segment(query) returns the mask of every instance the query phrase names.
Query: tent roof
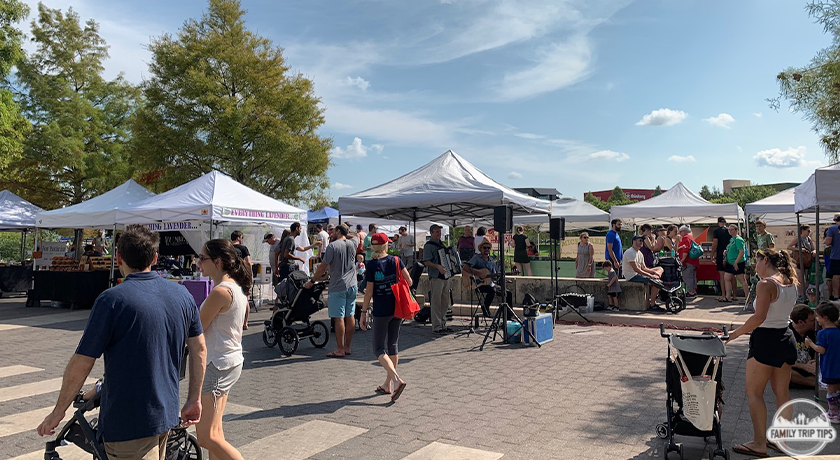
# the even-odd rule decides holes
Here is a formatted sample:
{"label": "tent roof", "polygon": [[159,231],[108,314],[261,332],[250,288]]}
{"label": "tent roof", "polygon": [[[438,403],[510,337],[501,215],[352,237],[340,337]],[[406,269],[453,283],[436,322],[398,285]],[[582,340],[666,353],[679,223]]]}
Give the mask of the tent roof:
{"label": "tent roof", "polygon": [[795,212],[814,212],[818,205],[821,212],[825,212],[829,213],[840,212],[840,168],[840,163],[816,169],[814,173],[804,182],[795,188],[794,197],[795,204],[794,209]]}
{"label": "tent roof", "polygon": [[[794,209],[795,205],[795,188],[789,188],[778,193],[755,202],[746,205],[745,211],[749,219],[753,221],[761,219],[769,226],[796,225],[797,221]],[[813,216],[800,216],[800,223],[814,223]]]}
{"label": "tent roof", "polygon": [[236,222],[250,224],[272,224],[286,226],[296,221],[306,222],[306,211],[281,202],[251,189],[219,171],[213,171],[173,189],[119,210],[116,221],[123,224],[161,222],[202,221]]}
{"label": "tent roof", "polygon": [[453,151],[449,150],[427,164],[394,180],[370,189],[339,198],[339,209],[341,213],[363,217],[376,217],[393,219],[453,221],[469,222],[482,219],[492,219],[494,206],[512,205],[515,215],[536,213],[548,214],[551,203],[515,191],[498,183]]}
{"label": "tent roof", "polygon": [[744,212],[737,203],[714,204],[704,199],[686,187],[679,181],[678,183],[660,195],[640,202],[627,205],[613,206],[610,211],[611,218],[619,218],[634,225],[637,221],[653,224],[664,224],[677,222],[695,224],[716,223],[718,217],[725,217],[729,219],[739,220],[744,218]]}
{"label": "tent roof", "polygon": [[[590,228],[609,226],[610,218],[610,214],[584,201],[583,200],[556,200],[552,202],[551,218],[565,218],[565,230],[578,230]],[[514,218],[514,223],[531,224],[540,224],[538,228],[542,231],[548,230],[548,216],[530,215],[528,216],[519,216]]]}
{"label": "tent roof", "polygon": [[326,207],[316,210],[311,210],[307,211],[307,221],[310,223],[316,222],[323,223],[328,222],[330,218],[337,217],[339,216],[339,212],[335,209],[330,207]]}
{"label": "tent roof", "polygon": [[138,202],[155,195],[133,180],[129,180],[119,186],[103,194],[80,203],[63,208],[39,213],[37,217],[37,224],[39,228],[83,228],[112,227],[116,222],[116,213],[118,209]]}
{"label": "tent roof", "polygon": [[23,230],[36,227],[36,215],[44,210],[27,201],[8,190],[3,190],[0,194],[0,230]]}

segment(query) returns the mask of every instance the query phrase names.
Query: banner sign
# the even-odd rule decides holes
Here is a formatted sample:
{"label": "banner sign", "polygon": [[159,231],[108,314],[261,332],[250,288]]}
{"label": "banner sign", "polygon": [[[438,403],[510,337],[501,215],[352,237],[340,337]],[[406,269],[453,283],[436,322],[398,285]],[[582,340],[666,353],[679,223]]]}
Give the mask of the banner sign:
{"label": "banner sign", "polygon": [[35,267],[50,267],[53,257],[63,257],[67,251],[67,244],[63,242],[42,242],[39,242],[40,251],[42,252],[41,258],[34,261]]}
{"label": "banner sign", "polygon": [[232,218],[257,219],[263,221],[287,221],[291,220],[298,221],[300,220],[300,213],[293,213],[253,210],[234,208],[228,208],[224,207],[222,210],[222,216]]}
{"label": "banner sign", "polygon": [[164,231],[168,231],[199,230],[199,223],[195,223],[188,221],[181,221],[177,222],[160,222],[145,224],[146,227],[153,231],[160,232]]}

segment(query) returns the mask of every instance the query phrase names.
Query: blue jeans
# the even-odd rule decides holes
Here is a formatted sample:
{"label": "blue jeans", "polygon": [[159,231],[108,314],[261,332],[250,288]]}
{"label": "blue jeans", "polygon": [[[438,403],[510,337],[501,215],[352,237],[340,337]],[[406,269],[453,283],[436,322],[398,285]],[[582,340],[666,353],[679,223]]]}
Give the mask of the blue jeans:
{"label": "blue jeans", "polygon": [[357,287],[354,286],[344,291],[336,292],[329,292],[328,297],[328,313],[331,318],[341,318],[354,316],[356,303],[357,291]]}

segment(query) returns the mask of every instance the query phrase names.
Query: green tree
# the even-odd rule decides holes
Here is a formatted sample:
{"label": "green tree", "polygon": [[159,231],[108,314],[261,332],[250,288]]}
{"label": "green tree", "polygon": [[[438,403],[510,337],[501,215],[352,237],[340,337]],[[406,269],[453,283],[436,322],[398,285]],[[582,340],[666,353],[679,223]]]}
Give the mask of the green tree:
{"label": "green tree", "polygon": [[317,134],[317,130],[324,122],[323,112],[313,91],[313,83],[299,74],[291,74],[282,54],[282,49],[246,28],[243,11],[237,0],[210,0],[207,12],[198,20],[187,20],[176,36],[165,35],[152,41],[149,79],[143,88],[145,102],[138,113],[133,151],[140,164],[148,165],[147,173],[160,179],[159,186],[170,187],[192,179],[211,170],[219,170],[244,184],[270,196],[293,202],[324,203],[322,197],[328,186],[327,172],[332,141]]}
{"label": "green tree", "polygon": [[0,179],[0,186],[4,185],[30,201],[48,209],[84,201],[117,185],[131,176],[132,171],[126,155],[127,129],[139,91],[120,76],[109,82],[102,77],[103,62],[108,56],[107,45],[98,32],[98,25],[91,19],[82,26],[78,15],[70,8],[65,15],[58,9],[50,9],[39,3],[37,20],[32,22],[32,35],[38,49],[18,66],[17,81],[23,91],[19,96],[24,115],[32,122],[33,129],[26,138],[21,160],[7,168]]}
{"label": "green tree", "polygon": [[746,204],[754,202],[775,194],[778,193],[776,189],[772,187],[761,185],[756,185],[754,186],[740,187],[732,190],[728,193],[716,198],[709,200],[715,203],[736,203],[743,209],[745,208]]}
{"label": "green tree", "polygon": [[769,100],[771,106],[778,111],[782,97],[787,100],[792,110],[801,113],[812,125],[812,129],[819,135],[821,144],[831,163],[840,162],[840,0],[815,0],[807,4],[806,8],[810,16],[823,27],[824,31],[833,37],[831,45],[819,51],[806,66],[789,68],[779,73],[776,78],[780,88],[780,96]]}
{"label": "green tree", "polygon": [[658,196],[662,194],[662,190],[660,186],[658,185],[657,185],[652,194],[652,197]]}
{"label": "green tree", "polygon": [[596,197],[590,192],[585,194],[584,201],[604,211],[608,211],[611,205],[608,203],[602,201]]}
{"label": "green tree", "polygon": [[718,198],[722,196],[721,192],[715,187],[710,189],[708,185],[703,185],[701,188],[699,193],[702,198],[708,201],[711,201]]}
{"label": "green tree", "polygon": [[620,187],[616,186],[613,190],[608,201],[609,203],[614,204],[626,204],[629,200],[626,195]]}
{"label": "green tree", "polygon": [[0,3],[0,153],[0,170],[19,159],[23,151],[23,141],[30,128],[29,122],[21,115],[19,105],[14,101],[7,78],[12,68],[20,63],[25,57],[21,44],[23,37],[23,33],[13,25],[28,17],[29,10],[28,6],[17,0],[5,0]]}

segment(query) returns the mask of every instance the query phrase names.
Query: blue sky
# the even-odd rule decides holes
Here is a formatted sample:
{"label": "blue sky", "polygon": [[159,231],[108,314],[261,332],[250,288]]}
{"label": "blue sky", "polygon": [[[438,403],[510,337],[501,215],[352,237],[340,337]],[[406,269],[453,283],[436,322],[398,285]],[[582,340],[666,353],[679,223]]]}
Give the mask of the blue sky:
{"label": "blue sky", "polygon": [[[555,187],[568,197],[581,198],[584,192],[621,186],[627,188],[667,188],[680,180],[696,192],[704,184],[720,187],[722,179],[748,179],[756,183],[801,181],[827,161],[809,124],[783,106],[779,113],[770,109],[765,99],[777,96],[776,74],[787,67],[804,65],[831,40],[806,14],[804,1],[776,0],[703,1],[687,0],[554,0],[550,1],[462,0],[345,0],[244,0],[248,27],[280,45],[291,68],[312,79],[326,111],[322,135],[334,138],[330,176],[333,198],[383,183],[421,166],[451,148],[501,183],[513,187]],[[185,19],[200,17],[207,3],[195,0],[130,2],[44,0],[49,7],[73,7],[85,19],[92,18],[101,24],[101,34],[112,47],[106,74],[124,73],[128,79],[139,84],[147,72],[149,38],[176,31]]]}

